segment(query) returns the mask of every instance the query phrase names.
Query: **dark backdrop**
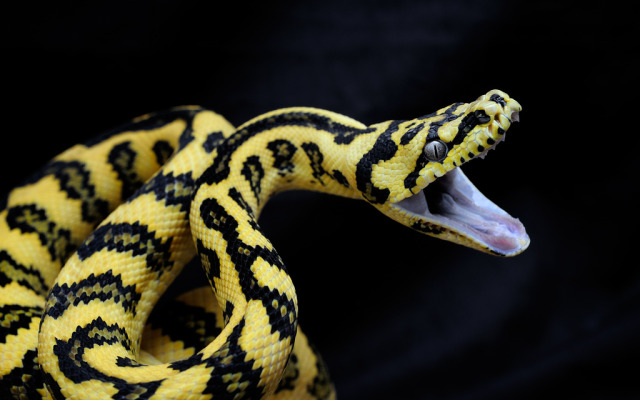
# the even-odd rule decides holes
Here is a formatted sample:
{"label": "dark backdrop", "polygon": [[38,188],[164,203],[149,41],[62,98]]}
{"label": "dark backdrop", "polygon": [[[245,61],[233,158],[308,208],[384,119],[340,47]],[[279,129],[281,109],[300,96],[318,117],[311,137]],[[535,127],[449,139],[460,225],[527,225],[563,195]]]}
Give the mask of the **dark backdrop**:
{"label": "dark backdrop", "polygon": [[0,28],[2,79],[1,103],[0,188],[3,194],[60,151],[142,113],[183,104],[199,104],[223,113],[234,125],[274,108],[299,105],[327,108],[368,123],[419,116],[457,101],[470,101],[491,88],[501,88],[523,104],[522,123],[509,130],[508,140],[486,159],[463,167],[468,175],[486,195],[525,223],[532,241],[529,249],[517,258],[501,259],[426,237],[391,222],[364,203],[304,192],[280,195],[267,206],[262,222],[293,276],[299,292],[301,324],[326,358],[341,399],[423,398],[428,399],[536,399],[558,394],[581,399],[615,399],[639,396],[640,284],[636,241],[638,225],[638,113],[632,97],[637,88],[636,38],[632,29],[631,12],[611,2],[523,1],[374,1],[240,2],[222,7],[215,2],[167,0],[64,5],[3,5]]}

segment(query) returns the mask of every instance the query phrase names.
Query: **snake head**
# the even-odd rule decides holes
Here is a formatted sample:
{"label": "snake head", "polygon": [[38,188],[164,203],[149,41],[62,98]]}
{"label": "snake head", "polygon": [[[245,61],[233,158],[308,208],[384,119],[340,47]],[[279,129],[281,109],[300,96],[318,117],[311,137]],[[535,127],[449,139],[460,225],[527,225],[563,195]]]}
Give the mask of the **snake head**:
{"label": "snake head", "polygon": [[426,116],[409,121],[394,121],[386,123],[387,138],[380,136],[376,142],[387,141],[386,147],[396,150],[370,167],[369,185],[359,185],[364,198],[389,217],[420,232],[490,253],[503,256],[513,256],[528,248],[529,238],[522,224],[488,199],[475,187],[458,167],[474,158],[482,158],[502,140],[512,123],[519,120],[520,104],[501,91],[493,90],[470,103],[457,103]]}

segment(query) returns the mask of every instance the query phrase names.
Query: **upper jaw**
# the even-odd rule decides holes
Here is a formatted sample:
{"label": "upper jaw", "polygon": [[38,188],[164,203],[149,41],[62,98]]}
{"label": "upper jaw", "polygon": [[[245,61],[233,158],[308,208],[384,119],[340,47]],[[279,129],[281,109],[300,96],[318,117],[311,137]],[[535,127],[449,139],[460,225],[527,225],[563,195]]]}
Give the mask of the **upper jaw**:
{"label": "upper jaw", "polygon": [[530,240],[522,223],[497,206],[482,194],[470,181],[459,168],[455,168],[414,195],[392,204],[386,211],[392,218],[404,220],[404,224],[433,235],[441,236],[446,239],[491,253],[504,256],[518,255],[528,247]]}
{"label": "upper jaw", "polygon": [[[392,191],[386,203],[375,205],[379,210],[400,223],[427,234],[497,255],[512,256],[520,253],[528,247],[530,240],[522,224],[484,196],[469,180],[458,167],[474,158],[482,158],[502,140],[513,122],[519,121],[520,104],[501,91],[493,90],[469,104],[454,104],[444,111],[440,110],[435,118],[447,113],[451,118],[436,127],[437,138],[427,136],[426,140],[439,140],[445,143],[449,149],[446,157],[440,161],[431,159],[420,165],[421,169],[417,177],[407,184],[407,179],[402,190]],[[441,122],[445,120],[446,116],[434,121]]]}

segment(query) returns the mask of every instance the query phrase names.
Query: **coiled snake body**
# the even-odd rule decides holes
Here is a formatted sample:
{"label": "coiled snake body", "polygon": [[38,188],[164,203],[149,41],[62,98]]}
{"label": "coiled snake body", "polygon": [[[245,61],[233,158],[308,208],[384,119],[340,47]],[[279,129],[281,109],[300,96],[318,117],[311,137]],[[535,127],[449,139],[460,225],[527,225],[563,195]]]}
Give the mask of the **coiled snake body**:
{"label": "coiled snake body", "polygon": [[[339,114],[311,108],[292,108],[273,111],[255,118],[236,129],[218,114],[198,107],[183,107],[143,116],[91,143],[75,146],[54,159],[27,182],[12,191],[0,216],[0,398],[102,398],[127,399],[182,398],[244,399],[253,398],[333,398],[334,392],[323,364],[297,326],[297,293],[282,261],[256,221],[267,200],[277,192],[292,189],[310,189],[365,200],[391,218],[417,231],[495,254],[510,256],[522,252],[530,243],[522,225],[480,194],[457,167],[474,157],[483,155],[500,141],[520,110],[520,105],[503,92],[493,90],[471,103],[457,103],[411,121],[390,121],[368,126]],[[164,331],[147,318],[160,296],[190,259],[197,255],[213,290],[196,290],[176,298],[177,309],[164,315],[170,326]]]}

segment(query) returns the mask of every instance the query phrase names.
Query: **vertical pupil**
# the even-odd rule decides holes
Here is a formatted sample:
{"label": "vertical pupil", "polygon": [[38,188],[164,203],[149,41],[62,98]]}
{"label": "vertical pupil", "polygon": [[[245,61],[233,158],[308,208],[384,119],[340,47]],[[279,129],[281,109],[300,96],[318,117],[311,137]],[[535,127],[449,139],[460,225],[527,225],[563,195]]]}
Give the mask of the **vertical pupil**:
{"label": "vertical pupil", "polygon": [[426,154],[429,160],[434,161],[439,161],[443,159],[446,155],[446,145],[442,142],[438,140],[433,140],[435,141],[430,142],[425,149]]}

